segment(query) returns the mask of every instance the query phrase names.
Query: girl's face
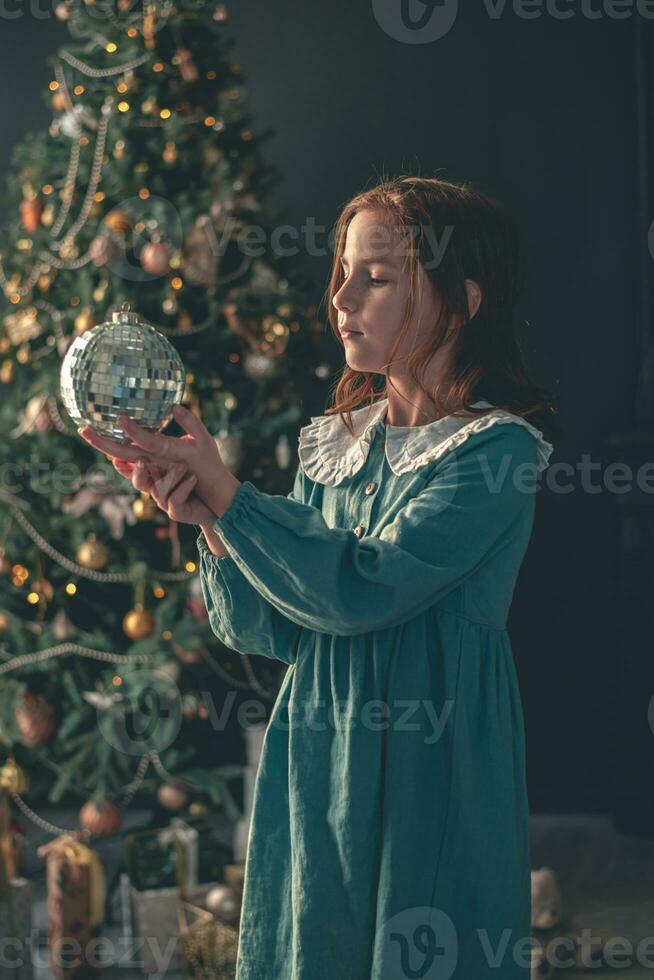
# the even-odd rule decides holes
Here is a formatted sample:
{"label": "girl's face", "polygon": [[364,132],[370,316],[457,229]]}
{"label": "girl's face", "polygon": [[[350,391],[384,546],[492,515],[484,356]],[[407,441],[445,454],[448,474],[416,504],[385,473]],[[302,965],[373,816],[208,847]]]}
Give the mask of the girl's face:
{"label": "girl's face", "polygon": [[[386,367],[391,350],[401,326],[409,289],[408,276],[403,267],[407,247],[396,230],[383,222],[380,212],[369,210],[357,213],[348,226],[345,247],[341,261],[345,278],[340,288],[333,298],[333,303],[338,312],[338,326],[344,341],[346,361],[351,370],[388,374]],[[396,355],[400,359],[433,331],[440,312],[440,304],[424,269],[420,266],[421,288],[412,323]],[[405,373],[404,363],[393,365],[393,377]],[[347,328],[355,333],[342,333]]]}

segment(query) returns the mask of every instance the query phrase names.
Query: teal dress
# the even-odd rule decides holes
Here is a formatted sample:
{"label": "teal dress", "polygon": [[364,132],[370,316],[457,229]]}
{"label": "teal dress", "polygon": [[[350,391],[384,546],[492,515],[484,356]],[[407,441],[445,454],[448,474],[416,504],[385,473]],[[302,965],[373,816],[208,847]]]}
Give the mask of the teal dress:
{"label": "teal dress", "polygon": [[482,401],[484,416],[452,416],[418,427],[384,426],[387,398],[353,412],[356,433],[352,437],[338,415],[314,417],[300,432],[298,469],[290,496],[264,494],[248,481],[241,483],[228,509],[213,523],[229,554],[214,557],[199,535],[201,582],[213,632],[231,649],[288,663],[265,735],[255,789],[246,864],[236,980],[403,980],[410,977],[465,980],[529,980],[530,860],[523,718],[507,623],[515,582],[531,535],[539,477],[553,450],[540,431],[521,418]]}

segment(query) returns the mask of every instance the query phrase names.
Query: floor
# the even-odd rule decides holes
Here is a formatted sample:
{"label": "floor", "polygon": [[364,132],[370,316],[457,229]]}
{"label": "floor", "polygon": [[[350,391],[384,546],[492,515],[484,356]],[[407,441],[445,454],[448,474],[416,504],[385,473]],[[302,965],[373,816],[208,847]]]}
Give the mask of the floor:
{"label": "floor", "polygon": [[[550,866],[558,875],[564,897],[564,914],[576,914],[582,926],[592,929],[606,943],[613,939],[615,949],[621,936],[630,946],[623,943],[619,948],[625,951],[613,966],[584,973],[558,970],[555,980],[565,980],[570,977],[591,976],[603,980],[618,974],[631,980],[650,980],[654,975],[654,938],[644,950],[642,941],[654,936],[654,842],[619,835],[613,828],[609,818],[599,815],[534,815],[532,819],[532,867]],[[32,956],[35,980],[52,980],[53,974],[47,962],[45,889],[43,879],[43,861],[36,856],[36,846],[48,839],[44,832],[29,826],[25,875],[32,880],[35,891]],[[127,946],[121,924],[120,888],[116,888],[110,907],[112,921],[106,923],[102,931],[106,950],[114,955],[101,969],[102,980],[132,980],[145,974],[130,966]],[[121,856],[121,840],[95,842],[110,882]],[[147,814],[130,811],[126,821],[125,830],[147,823]],[[54,809],[43,815],[57,825],[69,825],[67,815]],[[165,977],[171,980],[182,980],[179,971],[165,970],[146,974],[152,980]],[[216,831],[223,840],[230,842],[230,827],[216,819]],[[649,949],[650,967],[645,957]]]}

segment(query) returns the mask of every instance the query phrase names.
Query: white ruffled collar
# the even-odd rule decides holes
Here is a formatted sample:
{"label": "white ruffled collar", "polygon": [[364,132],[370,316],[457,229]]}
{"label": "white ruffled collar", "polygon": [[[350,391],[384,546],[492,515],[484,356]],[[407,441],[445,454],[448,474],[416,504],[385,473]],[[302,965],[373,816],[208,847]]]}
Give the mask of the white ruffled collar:
{"label": "white ruffled collar", "polygon": [[[489,408],[488,412],[474,418],[450,415],[427,424],[416,426],[398,426],[386,425],[385,453],[391,469],[397,476],[412,471],[438,458],[467,439],[471,435],[495,424],[513,422],[524,426],[535,436],[538,449],[538,473],[547,467],[553,446],[545,440],[541,431],[521,417],[482,400],[474,403],[472,407]],[[358,471],[365,462],[377,427],[385,416],[389,399],[383,398],[371,405],[352,411],[351,416],[355,435],[351,436],[338,414],[313,416],[310,423],[300,429],[299,444],[299,459],[305,473],[315,482],[335,486]]]}

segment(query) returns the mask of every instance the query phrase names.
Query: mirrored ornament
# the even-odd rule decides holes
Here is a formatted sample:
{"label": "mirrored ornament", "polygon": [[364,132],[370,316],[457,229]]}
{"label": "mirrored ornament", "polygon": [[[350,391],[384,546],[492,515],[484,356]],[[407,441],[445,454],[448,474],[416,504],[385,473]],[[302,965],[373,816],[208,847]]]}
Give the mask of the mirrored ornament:
{"label": "mirrored ornament", "polygon": [[130,442],[120,426],[119,417],[124,414],[141,426],[151,431],[160,431],[172,419],[174,406],[182,402],[185,385],[185,372],[180,356],[165,336],[152,326],[140,321],[137,314],[129,310],[128,304],[123,304],[123,308],[113,313],[112,320],[98,325],[78,336],[69,347],[62,363],[60,378],[61,395],[69,415],[77,428],[87,425],[100,433],[122,442]]}

